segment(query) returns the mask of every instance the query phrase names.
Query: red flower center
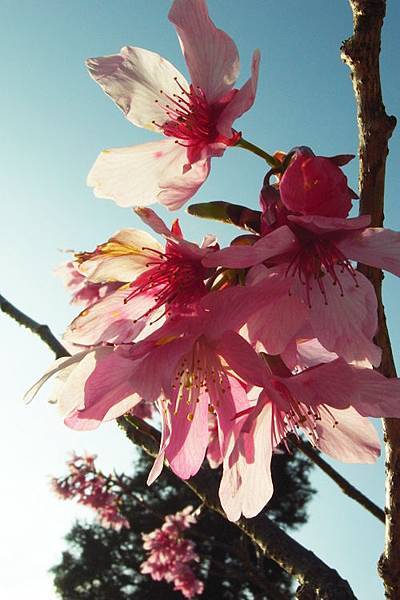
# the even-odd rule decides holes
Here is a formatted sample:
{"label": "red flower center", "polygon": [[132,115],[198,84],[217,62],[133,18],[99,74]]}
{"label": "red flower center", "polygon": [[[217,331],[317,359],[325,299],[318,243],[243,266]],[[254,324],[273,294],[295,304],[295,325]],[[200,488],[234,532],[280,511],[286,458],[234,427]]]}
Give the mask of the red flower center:
{"label": "red flower center", "polygon": [[144,248],[144,250],[154,253],[154,260],[146,264],[148,269],[137,278],[131,285],[133,291],[124,301],[125,303],[139,295],[154,292],[153,299],[153,304],[140,318],[146,317],[158,309],[165,305],[165,311],[162,316],[176,312],[191,312],[192,305],[207,292],[204,281],[207,276],[207,271],[201,264],[200,260],[190,259],[182,254],[177,245],[172,242],[168,242],[164,253],[151,248]]}
{"label": "red flower center", "polygon": [[300,250],[294,255],[287,268],[286,275],[293,276],[298,276],[299,280],[305,287],[308,306],[311,308],[311,291],[314,282],[317,285],[324,299],[326,305],[328,304],[327,295],[325,286],[326,282],[326,276],[340,291],[340,295],[344,296],[340,275],[346,272],[350,274],[354,281],[356,287],[358,287],[356,272],[351,263],[336,246],[334,242],[327,237],[322,237],[308,231],[299,228],[296,232],[296,235],[301,244]]}
{"label": "red flower center", "polygon": [[232,98],[231,94],[212,104],[208,103],[205,93],[199,86],[195,88],[191,84],[188,92],[180,83],[177,78],[174,78],[179,89],[179,93],[175,93],[171,96],[160,90],[161,94],[165,97],[167,104],[161,105],[169,120],[161,126],[154,121],[154,125],[158,126],[166,136],[176,138],[176,143],[186,147],[202,146],[213,143],[220,142],[228,146],[236,144],[240,140],[240,135],[237,131],[229,138],[218,133],[217,125],[218,120],[223,110]]}

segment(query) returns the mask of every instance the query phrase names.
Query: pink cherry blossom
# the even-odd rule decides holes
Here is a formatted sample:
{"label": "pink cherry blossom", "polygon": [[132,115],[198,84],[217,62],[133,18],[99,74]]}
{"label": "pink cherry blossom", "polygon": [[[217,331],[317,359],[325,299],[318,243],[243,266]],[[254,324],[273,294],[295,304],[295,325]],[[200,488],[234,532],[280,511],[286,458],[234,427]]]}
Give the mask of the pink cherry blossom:
{"label": "pink cherry blossom", "polygon": [[347,179],[339,167],[350,161],[355,156],[351,155],[345,155],[330,157],[315,156],[311,149],[306,147],[295,148],[295,153],[291,163],[280,179],[279,188],[283,205],[292,212],[304,215],[317,215],[329,217],[347,217],[352,207],[352,199],[358,196],[347,186]]}
{"label": "pink cherry blossom", "polygon": [[239,71],[239,56],[233,40],[222,30],[217,29],[209,17],[205,0],[174,0],[168,18],[174,24],[192,80],[191,85],[173,65],[154,52],[136,47],[124,47],[119,54],[87,60],[87,65],[91,76],[115,102],[133,124],[162,133],[168,139],[160,142],[150,142],[141,146],[111,149],[102,152],[89,173],[88,182],[97,196],[112,199],[122,206],[146,205],[158,201],[171,209],[177,209],[195,193],[208,176],[211,156],[222,156],[226,148],[237,143],[241,135],[232,128],[233,122],[251,107],[254,101],[258,77],[259,53],[254,52],[251,77],[239,90],[234,87]]}
{"label": "pink cherry blossom", "polygon": [[96,345],[103,342],[112,343],[129,343],[139,335],[143,336],[162,323],[165,318],[174,315],[190,314],[195,312],[198,301],[208,292],[206,282],[215,271],[205,268],[202,264],[202,258],[217,248],[214,236],[207,236],[200,247],[184,239],[177,220],[170,231],[160,218],[149,208],[141,208],[136,211],[146,223],[166,239],[165,248],[150,235],[142,231],[125,229],[118,232],[107,243],[99,245],[93,253],[81,253],[78,257],[80,261],[80,268],[91,281],[112,281],[116,279],[129,283],[84,311],[72,322],[64,336],[68,342],[83,345]]}
{"label": "pink cherry blossom", "polygon": [[374,290],[370,282],[353,267],[351,260],[357,260],[400,276],[400,234],[389,229],[368,227],[371,218],[367,215],[348,219],[312,215],[300,216],[287,214],[286,223],[259,239],[251,246],[231,246],[204,258],[203,263],[210,267],[246,268],[260,265],[248,275],[247,284],[260,280],[264,274],[274,274],[278,277],[290,281],[290,293],[280,304],[270,305],[251,317],[248,323],[251,340],[262,340],[267,351],[272,354],[282,353],[290,342],[297,337],[306,324],[310,324],[313,334],[328,351],[333,352],[349,361],[368,361],[375,366],[380,364],[381,351],[372,341],[377,329],[377,303]]}
{"label": "pink cherry blossom", "polygon": [[173,583],[175,591],[179,591],[188,599],[202,594],[204,587],[203,582],[197,579],[192,567],[191,563],[199,561],[199,557],[195,550],[195,545],[193,541],[183,537],[183,532],[198,521],[191,505],[174,515],[166,515],[162,527],[142,536],[144,541],[143,548],[149,552],[148,559],[141,564],[141,572],[149,575],[156,581],[164,580],[169,583]]}
{"label": "pink cherry blossom", "polygon": [[[143,398],[159,407],[162,419],[163,433],[159,456],[149,476],[149,482],[158,477],[165,456],[175,473],[185,479],[197,472],[203,461],[209,440],[208,416],[210,409],[217,415],[219,452],[224,456],[227,437],[237,425],[233,418],[236,413],[250,406],[245,381],[238,380],[230,366],[230,357],[242,353],[247,344],[237,333],[256,306],[275,301],[287,291],[287,283],[272,278],[268,298],[264,285],[259,291],[256,287],[250,296],[244,287],[236,287],[209,294],[200,301],[199,308],[202,312],[194,315],[172,318],[159,329],[139,343],[95,348],[66,359],[59,359],[27,394],[32,397],[51,376],[58,375],[60,381],[52,397],[65,417],[66,424],[75,429],[93,429],[103,421],[118,417],[138,405]],[[245,368],[245,355],[241,362],[242,373]]]}
{"label": "pink cherry blossom", "polygon": [[[247,517],[253,517],[265,506],[274,491],[270,471],[270,463],[273,451],[288,434],[298,435],[299,430],[307,436],[312,444],[335,459],[351,463],[370,463],[375,461],[380,452],[379,439],[367,416],[385,416],[396,417],[400,415],[400,379],[387,379],[372,369],[362,369],[349,365],[340,359],[304,371],[296,376],[280,367],[279,372],[262,364],[260,359],[258,365],[254,362],[252,382],[261,389],[256,407],[248,409],[238,415],[240,419],[248,415],[242,423],[236,438],[231,438],[229,451],[225,454],[223,475],[220,488],[220,497],[223,508],[231,520],[237,520],[242,512]],[[240,363],[234,366],[240,374]]]}
{"label": "pink cherry blossom", "polygon": [[105,477],[101,472],[97,470],[94,463],[96,456],[92,455],[79,456],[73,453],[72,459],[68,461],[69,475],[63,478],[52,478],[51,483],[52,487],[56,494],[65,499],[74,499],[82,505],[91,507],[96,511],[98,520],[103,527],[110,527],[119,531],[122,528],[129,528],[130,524],[124,516],[119,512],[119,503],[120,483],[115,477]]}

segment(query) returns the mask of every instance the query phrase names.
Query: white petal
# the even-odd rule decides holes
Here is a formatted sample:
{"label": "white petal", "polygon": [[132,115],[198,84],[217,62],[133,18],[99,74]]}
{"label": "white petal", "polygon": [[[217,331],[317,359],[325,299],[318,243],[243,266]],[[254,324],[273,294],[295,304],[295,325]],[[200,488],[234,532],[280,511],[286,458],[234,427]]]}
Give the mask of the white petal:
{"label": "white petal", "polygon": [[160,126],[168,120],[165,108],[169,101],[164,94],[171,95],[181,91],[174,78],[178,78],[179,83],[186,89],[190,88],[184,77],[173,65],[156,53],[141,48],[131,47],[123,47],[119,54],[103,57],[88,59],[86,63],[91,76],[114,101],[125,114],[129,121],[138,126],[154,130],[160,130],[153,122],[154,121]]}
{"label": "white petal", "polygon": [[131,282],[146,269],[149,261],[156,256],[152,251],[147,249],[153,249],[159,252],[163,251],[162,245],[158,242],[149,234],[143,231],[134,229],[123,229],[112,236],[106,243],[101,245],[102,251],[80,264],[79,268],[79,272],[85,275],[90,281],[99,283],[109,281]]}
{"label": "white petal", "polygon": [[159,142],[152,142],[137,146],[109,149],[100,153],[88,176],[87,182],[89,186],[94,187],[94,192],[96,196],[113,200],[121,206],[125,207],[129,206],[146,205],[156,202],[160,187],[159,182],[166,169],[175,169],[176,162],[182,163],[186,155],[185,150],[169,140]]}

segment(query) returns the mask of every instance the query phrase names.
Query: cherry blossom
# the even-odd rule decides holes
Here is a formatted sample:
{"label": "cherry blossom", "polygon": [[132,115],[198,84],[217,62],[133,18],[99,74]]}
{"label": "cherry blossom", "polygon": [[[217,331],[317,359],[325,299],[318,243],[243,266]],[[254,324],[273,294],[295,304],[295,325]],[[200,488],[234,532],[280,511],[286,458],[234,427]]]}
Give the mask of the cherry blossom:
{"label": "cherry blossom", "polygon": [[105,527],[110,527],[117,530],[130,527],[129,523],[125,517],[119,512],[119,503],[120,483],[113,477],[105,477],[95,466],[96,455],[90,455],[80,456],[73,454],[72,458],[67,463],[69,475],[63,478],[52,478],[51,485],[55,493],[64,499],[76,499],[78,503],[92,508],[96,511],[98,519],[101,525]]}
{"label": "cherry blossom", "polygon": [[367,361],[375,366],[379,365],[382,351],[372,342],[377,329],[377,301],[373,287],[366,277],[355,269],[351,261],[356,260],[375,267],[385,269],[395,274],[400,275],[400,234],[389,229],[368,227],[371,218],[367,215],[347,219],[336,217],[286,214],[285,223],[260,238],[255,238],[252,246],[231,246],[204,258],[203,263],[209,267],[249,268],[258,265],[257,269],[251,269],[246,283],[259,282],[264,275],[273,275],[291,282],[289,295],[278,305],[271,304],[265,307],[247,323],[252,341],[261,340],[269,354],[280,354],[308,323],[312,330],[311,337],[316,337],[325,349],[343,357],[348,361]]}
{"label": "cherry blossom", "polygon": [[173,515],[166,515],[163,526],[147,534],[142,534],[144,548],[149,554],[148,559],[141,564],[141,572],[149,575],[156,581],[164,580],[169,583],[173,583],[175,591],[180,591],[185,598],[192,598],[202,594],[205,585],[195,575],[191,563],[199,561],[199,557],[195,550],[195,545],[193,541],[183,537],[183,532],[198,521],[191,505]]}
{"label": "cherry blossom", "polygon": [[141,208],[136,211],[146,223],[166,239],[165,248],[148,233],[134,229],[125,229],[118,232],[105,243],[98,246],[94,252],[81,253],[77,257],[80,263],[79,270],[84,273],[89,281],[102,282],[122,281],[129,285],[121,285],[117,291],[83,311],[71,324],[64,335],[64,339],[75,344],[84,345],[96,345],[103,342],[112,343],[128,343],[140,335],[149,334],[154,326],[159,326],[167,316],[194,313],[199,300],[208,292],[206,282],[215,270],[203,267],[201,260],[209,252],[213,252],[216,248],[214,236],[207,236],[200,247],[184,239],[177,220],[169,230],[160,218],[149,208]]}
{"label": "cherry blossom", "polygon": [[[230,440],[229,449],[225,454],[223,474],[220,487],[220,499],[228,518],[234,521],[243,513],[245,517],[253,517],[265,506],[273,492],[270,464],[273,451],[290,434],[298,435],[302,431],[314,446],[336,459],[350,463],[373,463],[380,454],[379,439],[368,416],[400,417],[400,379],[387,379],[374,370],[349,366],[342,358],[307,370],[294,376],[281,364],[272,368],[254,356],[251,374],[247,369],[246,376],[260,389],[257,405],[237,414],[242,423]],[[240,362],[232,365],[240,375]]]}
{"label": "cherry blossom", "polygon": [[121,206],[144,206],[157,201],[172,209],[177,209],[196,192],[209,174],[211,157],[222,155],[226,148],[240,141],[240,134],[232,128],[233,122],[251,107],[254,101],[258,77],[259,53],[254,52],[251,77],[239,90],[234,87],[239,71],[239,55],[233,40],[223,30],[217,29],[209,17],[205,0],[174,0],[168,17],[175,26],[192,81],[188,83],[184,76],[170,63],[154,52],[136,47],[125,47],[116,55],[88,59],[87,64],[91,76],[114,101],[131,123],[161,133],[168,139],[137,146],[105,150],[98,157],[88,176],[88,184],[93,187],[96,196],[113,199]]}

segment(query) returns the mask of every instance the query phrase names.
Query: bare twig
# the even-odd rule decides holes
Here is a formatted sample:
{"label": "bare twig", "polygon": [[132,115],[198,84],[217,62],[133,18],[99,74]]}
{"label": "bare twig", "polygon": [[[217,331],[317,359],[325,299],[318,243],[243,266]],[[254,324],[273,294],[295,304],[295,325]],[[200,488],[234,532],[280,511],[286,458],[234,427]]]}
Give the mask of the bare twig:
{"label": "bare twig", "polygon": [[67,351],[53,334],[47,325],[40,324],[29,317],[18,309],[1,295],[0,296],[0,308],[3,312],[28,329],[40,337],[45,344],[53,351],[57,358],[70,355]]}
{"label": "bare twig", "polygon": [[[264,513],[250,520],[243,518],[236,522],[236,526],[240,528],[252,542],[258,546],[264,554],[279,564],[284,570],[297,579],[300,585],[297,591],[297,597],[303,600],[337,600],[355,599],[355,597],[347,581],[343,580],[336,571],[329,567],[314,554],[302,546],[271,521]],[[190,479],[183,482],[200,498],[207,508],[225,516],[219,501],[215,474],[208,468],[202,467],[198,473]],[[148,424],[142,429],[142,421],[136,417],[121,417],[117,421],[132,442],[139,445],[148,454],[154,457],[158,455],[159,441],[159,433]]]}
{"label": "bare twig", "polygon": [[[384,217],[384,193],[386,160],[388,153],[388,143],[396,124],[395,116],[387,116],[383,102],[380,79],[379,60],[381,41],[381,30],[386,9],[386,0],[349,0],[353,13],[354,34],[342,45],[342,58],[350,68],[356,100],[359,132],[360,171],[359,176],[360,200],[360,214],[371,214],[373,227],[382,226]],[[386,597],[394,600],[400,597],[400,421],[395,419],[384,419],[383,423],[386,455],[386,522],[385,548],[379,564],[379,571],[385,586]],[[378,312],[379,326],[376,341],[383,350],[382,362],[379,370],[388,377],[396,376],[396,372],[382,299],[382,284],[383,276],[380,270],[360,265],[359,269],[367,276],[374,286],[379,304]]]}
{"label": "bare twig", "polygon": [[291,442],[302,452],[328,476],[337,484],[344,494],[353,499],[383,523],[385,523],[385,512],[336,471],[332,466],[321,457],[319,453],[314,450],[311,444],[293,436],[291,438]]}

